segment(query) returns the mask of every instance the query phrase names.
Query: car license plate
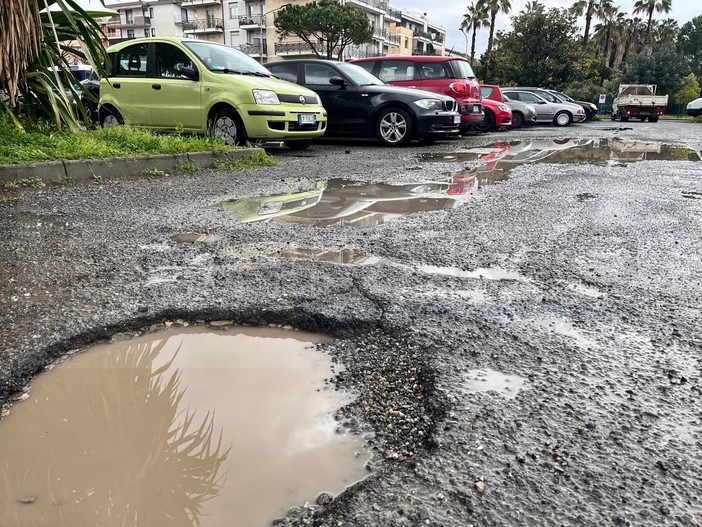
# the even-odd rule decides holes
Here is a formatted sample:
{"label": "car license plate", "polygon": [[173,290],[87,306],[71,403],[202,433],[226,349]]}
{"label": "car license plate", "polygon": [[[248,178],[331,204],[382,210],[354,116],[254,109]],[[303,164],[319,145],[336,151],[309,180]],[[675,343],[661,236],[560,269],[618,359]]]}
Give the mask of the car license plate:
{"label": "car license plate", "polygon": [[457,115],[453,116],[453,123],[456,124],[460,124],[461,120],[461,116],[460,115]]}
{"label": "car license plate", "polygon": [[312,124],[316,124],[317,122],[317,118],[316,114],[299,114],[298,117],[298,125]]}

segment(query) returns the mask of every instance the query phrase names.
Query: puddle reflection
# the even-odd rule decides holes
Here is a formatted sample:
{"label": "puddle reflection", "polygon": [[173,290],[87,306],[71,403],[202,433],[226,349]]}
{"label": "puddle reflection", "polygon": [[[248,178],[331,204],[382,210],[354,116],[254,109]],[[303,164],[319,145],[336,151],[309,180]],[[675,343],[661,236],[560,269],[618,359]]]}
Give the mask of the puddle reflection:
{"label": "puddle reflection", "polygon": [[38,525],[68,526],[97,525],[147,525],[157,527],[219,526],[231,522],[254,527],[267,525],[291,506],[314,500],[320,491],[337,493],[366,475],[360,443],[346,434],[339,434],[332,414],[351,397],[325,388],[325,381],[332,373],[330,359],[309,346],[321,339],[320,335],[267,328],[237,328],[237,332],[216,332],[199,328],[183,328],[93,348],[35,378],[31,392],[0,424],[0,525],[11,527]]}
{"label": "puddle reflection", "polygon": [[[464,172],[474,174],[478,187],[506,180],[513,169],[523,164],[538,163],[605,165],[612,162],[632,162],[650,160],[702,161],[701,153],[688,148],[648,142],[600,139],[536,139],[520,141],[497,142],[490,146],[471,148],[461,152],[449,154],[428,154],[421,157],[424,162],[453,163],[480,160],[484,165],[468,169]],[[587,193],[577,196],[580,201],[592,199],[597,195]]]}
{"label": "puddle reflection", "polygon": [[223,202],[219,205],[230,211],[240,222],[265,222],[307,224],[321,226],[336,224],[351,224],[367,226],[376,225],[417,212],[453,209],[461,204],[460,197],[470,193],[475,183],[475,176],[467,171],[457,173],[442,180],[399,185],[381,184],[361,184],[341,179],[319,182],[314,189],[295,193],[248,198]]}

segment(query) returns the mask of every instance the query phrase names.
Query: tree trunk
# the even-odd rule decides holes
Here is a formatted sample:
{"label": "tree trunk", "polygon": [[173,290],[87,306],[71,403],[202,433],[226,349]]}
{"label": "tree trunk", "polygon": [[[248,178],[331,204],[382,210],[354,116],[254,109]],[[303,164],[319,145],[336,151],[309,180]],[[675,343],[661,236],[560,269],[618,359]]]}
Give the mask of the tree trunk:
{"label": "tree trunk", "polygon": [[474,60],[476,43],[476,39],[477,29],[476,24],[473,24],[473,30],[471,48],[470,58],[470,62],[471,66],[474,66]]}
{"label": "tree trunk", "polygon": [[485,82],[489,82],[489,71],[491,64],[491,54],[494,37],[495,22],[497,11],[491,11],[490,29],[488,42],[488,46],[486,52],[486,60],[484,76],[485,76]]}
{"label": "tree trunk", "polygon": [[612,66],[613,69],[619,69],[623,61],[624,56],[626,51],[626,41],[620,37],[616,43],[615,53]]}
{"label": "tree trunk", "polygon": [[650,56],[652,53],[652,48],[653,48],[651,40],[651,31],[653,11],[653,7],[650,8],[648,14],[648,21],[645,39],[644,50],[646,54]]}

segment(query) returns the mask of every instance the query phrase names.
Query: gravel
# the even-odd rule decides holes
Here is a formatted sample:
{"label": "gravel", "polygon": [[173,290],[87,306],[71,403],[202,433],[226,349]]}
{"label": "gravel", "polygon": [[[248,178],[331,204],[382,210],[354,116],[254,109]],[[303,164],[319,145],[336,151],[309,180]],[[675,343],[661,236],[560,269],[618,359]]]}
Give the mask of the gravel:
{"label": "gravel", "polygon": [[[367,478],[338,496],[321,495],[318,504],[297,507],[277,525],[356,526],[465,526],[702,525],[702,347],[700,306],[702,299],[702,162],[658,161],[558,164],[545,160],[514,167],[505,181],[474,190],[458,208],[399,217],[376,225],[333,224],[324,227],[270,223],[240,223],[216,204],[224,200],[312,188],[317,180],[335,179],[402,184],[442,179],[477,162],[423,162],[422,156],[517,140],[570,138],[657,141],[701,151],[698,125],[677,121],[654,123],[588,123],[563,129],[544,127],[459,138],[429,146],[387,150],[367,141],[324,142],[304,152],[270,149],[280,167],[237,173],[224,172],[120,180],[0,193],[0,325],[0,402],[6,406],[36,373],[67,352],[126,331],[147,330],[175,317],[201,323],[225,320],[249,324],[279,324],[331,334],[337,339],[320,347],[344,367],[333,382],[358,393],[355,401],[336,415],[341,425],[362,436],[373,453]],[[378,264],[360,266],[274,257],[288,247],[354,250],[378,258]],[[467,390],[476,370],[490,370],[527,379],[512,393]],[[423,266],[470,271],[498,266],[522,278],[494,280],[419,270]],[[221,238],[213,243],[174,243],[171,235],[208,232]]]}

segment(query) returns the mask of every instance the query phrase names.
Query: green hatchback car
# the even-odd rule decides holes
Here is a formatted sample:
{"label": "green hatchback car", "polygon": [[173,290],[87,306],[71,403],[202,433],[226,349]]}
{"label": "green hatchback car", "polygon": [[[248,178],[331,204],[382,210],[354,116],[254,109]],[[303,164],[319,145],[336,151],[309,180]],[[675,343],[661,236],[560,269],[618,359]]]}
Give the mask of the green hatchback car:
{"label": "green hatchback car", "polygon": [[125,124],[159,130],[179,130],[189,133],[207,133],[232,145],[240,145],[248,141],[283,140],[290,148],[305,149],[314,138],[321,136],[326,129],[327,115],[316,93],[293,83],[275,78],[260,64],[242,52],[230,47],[201,40],[166,37],[153,37],[129,40],[109,47],[110,67],[105,78],[101,79],[99,119],[103,127]]}

